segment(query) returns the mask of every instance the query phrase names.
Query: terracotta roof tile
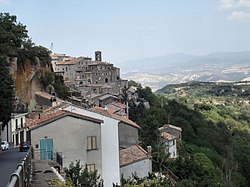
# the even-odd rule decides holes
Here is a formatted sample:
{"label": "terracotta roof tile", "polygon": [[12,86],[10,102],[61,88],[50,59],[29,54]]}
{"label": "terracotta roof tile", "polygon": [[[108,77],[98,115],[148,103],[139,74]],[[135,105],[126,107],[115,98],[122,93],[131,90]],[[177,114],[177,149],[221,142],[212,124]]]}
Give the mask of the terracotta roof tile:
{"label": "terracotta roof tile", "polygon": [[143,148],[138,145],[133,145],[135,146],[132,146],[128,148],[120,150],[120,154],[119,152],[120,158],[120,167],[128,165],[133,163],[144,159],[151,158]]}
{"label": "terracotta roof tile", "polygon": [[59,110],[61,111],[59,111],[46,115],[39,119],[35,120],[30,123],[30,127],[35,126],[38,124],[39,124],[46,121],[50,120],[59,116],[67,112],[65,111]]}
{"label": "terracotta roof tile", "polygon": [[91,109],[92,111],[105,115],[109,117],[111,117],[118,120],[123,122],[136,128],[141,129],[141,127],[131,120],[125,117],[117,115],[118,114],[115,114],[113,113],[117,111],[113,109],[107,109],[100,107],[95,107]]}
{"label": "terracotta roof tile", "polygon": [[29,125],[30,128],[33,128],[42,124],[45,124],[50,122],[61,118],[66,116],[70,116],[74,117],[79,118],[90,121],[97,123],[103,123],[103,120],[102,120],[95,118],[74,113],[62,110],[52,113],[46,115],[39,119],[31,121]]}

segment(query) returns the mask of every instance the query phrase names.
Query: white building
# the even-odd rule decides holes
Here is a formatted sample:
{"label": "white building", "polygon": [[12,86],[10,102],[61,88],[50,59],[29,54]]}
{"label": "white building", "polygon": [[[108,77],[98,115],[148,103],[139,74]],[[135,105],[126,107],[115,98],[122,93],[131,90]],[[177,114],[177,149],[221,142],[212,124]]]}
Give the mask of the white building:
{"label": "white building", "polygon": [[151,155],[144,150],[143,148],[138,145],[135,145],[128,148],[120,150],[120,172],[124,179],[128,179],[132,177],[132,175],[136,173],[137,176],[141,178],[148,177],[148,174],[152,172],[152,164]]}
{"label": "white building", "polygon": [[177,138],[173,136],[169,133],[165,132],[162,132],[161,135],[162,140],[166,148],[166,153],[170,154],[169,155],[169,158],[177,158],[178,154],[177,156],[177,148],[176,144],[177,142],[176,140]]}
{"label": "white building", "polygon": [[159,128],[159,129],[161,136],[162,140],[166,147],[166,152],[169,153],[169,157],[172,158],[176,158],[178,157],[177,146],[177,140],[181,140],[182,136],[182,130],[181,128],[170,124],[167,124],[163,126]]}
{"label": "white building", "polygon": [[113,183],[118,184],[120,184],[120,177],[119,156],[119,145],[118,130],[118,126],[119,120],[106,116],[81,108],[81,107],[70,105],[63,109],[69,111],[79,114],[99,119],[103,121],[103,123],[101,123],[101,140],[102,148],[101,152],[102,168],[102,177],[104,181],[104,187],[108,187],[112,186]]}
{"label": "white building", "polygon": [[2,132],[1,137],[2,140],[11,143],[15,146],[18,146],[21,142],[26,141],[29,135],[27,133],[26,118],[24,117],[28,114],[26,113],[12,113],[10,122],[8,124],[4,129]]}
{"label": "white building", "polygon": [[111,118],[107,118],[102,116],[91,113],[85,112],[85,114],[79,110],[75,109],[74,112],[64,111],[61,110],[50,114],[42,118],[32,122],[30,127],[31,133],[31,142],[34,148],[35,158],[46,159],[50,159],[54,156],[47,153],[58,152],[62,153],[63,159],[63,167],[68,167],[71,161],[80,160],[81,164],[83,165],[87,164],[90,171],[97,170],[104,182],[104,187],[110,187],[114,183],[120,184],[119,159],[118,134],[117,135],[118,130],[117,121]]}

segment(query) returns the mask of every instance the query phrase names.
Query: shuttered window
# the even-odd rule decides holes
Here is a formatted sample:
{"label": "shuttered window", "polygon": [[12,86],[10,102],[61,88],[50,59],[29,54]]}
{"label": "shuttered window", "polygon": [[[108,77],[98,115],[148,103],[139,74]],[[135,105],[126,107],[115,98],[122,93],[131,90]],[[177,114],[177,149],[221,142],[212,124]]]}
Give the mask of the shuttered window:
{"label": "shuttered window", "polygon": [[90,136],[88,137],[87,138],[87,149],[90,150],[97,149],[97,143],[96,136]]}

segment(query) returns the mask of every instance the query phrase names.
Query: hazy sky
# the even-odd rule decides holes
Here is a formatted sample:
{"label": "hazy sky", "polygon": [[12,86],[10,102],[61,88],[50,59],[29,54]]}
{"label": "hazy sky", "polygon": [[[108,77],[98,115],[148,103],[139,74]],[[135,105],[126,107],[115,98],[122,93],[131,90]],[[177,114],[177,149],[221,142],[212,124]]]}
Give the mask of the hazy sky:
{"label": "hazy sky", "polygon": [[104,60],[113,62],[114,63],[134,59],[157,56],[180,52],[195,54],[204,54],[221,51],[237,51],[250,50],[250,0],[0,0],[0,12],[7,12],[18,17],[18,21],[26,25],[29,31],[29,35],[36,44],[50,48],[51,43],[54,43],[53,52],[62,53],[74,56],[94,56],[94,50],[102,50]]}

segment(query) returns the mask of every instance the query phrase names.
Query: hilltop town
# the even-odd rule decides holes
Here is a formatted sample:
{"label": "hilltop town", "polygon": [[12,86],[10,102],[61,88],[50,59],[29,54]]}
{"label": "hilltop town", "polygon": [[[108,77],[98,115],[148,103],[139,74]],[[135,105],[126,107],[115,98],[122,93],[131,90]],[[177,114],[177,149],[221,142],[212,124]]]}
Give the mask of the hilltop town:
{"label": "hilltop town", "polygon": [[17,18],[7,13],[0,13],[0,129],[1,148],[0,155],[0,186],[32,186],[37,187],[54,186],[123,187],[153,186],[166,187],[175,186],[179,187],[186,186],[194,187],[207,186],[250,186],[250,96],[250,87],[248,79],[237,82],[201,82],[193,81],[185,83],[168,85],[153,93],[150,87],[144,87],[139,83],[132,80],[123,80],[120,74],[120,68],[115,66],[112,62],[105,62],[101,51],[93,52],[94,58],[85,55],[74,57],[64,54],[53,53],[45,47],[33,43],[25,26],[17,22]]}

